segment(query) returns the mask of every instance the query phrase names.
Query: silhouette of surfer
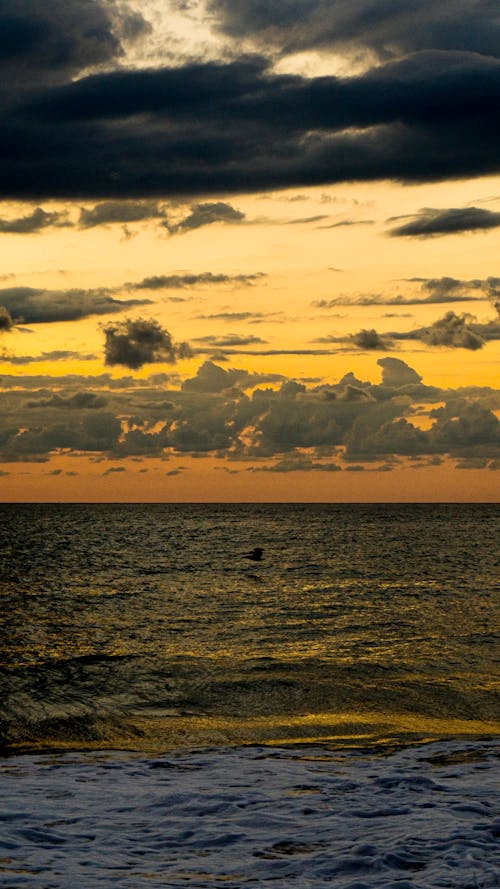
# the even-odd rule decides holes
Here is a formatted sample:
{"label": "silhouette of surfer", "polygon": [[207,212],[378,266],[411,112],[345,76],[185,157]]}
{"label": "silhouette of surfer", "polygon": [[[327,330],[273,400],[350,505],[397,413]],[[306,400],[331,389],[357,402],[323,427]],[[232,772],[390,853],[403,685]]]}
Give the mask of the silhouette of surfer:
{"label": "silhouette of surfer", "polygon": [[244,556],[246,558],[253,561],[262,561],[263,555],[263,549],[260,547],[255,547],[252,551]]}

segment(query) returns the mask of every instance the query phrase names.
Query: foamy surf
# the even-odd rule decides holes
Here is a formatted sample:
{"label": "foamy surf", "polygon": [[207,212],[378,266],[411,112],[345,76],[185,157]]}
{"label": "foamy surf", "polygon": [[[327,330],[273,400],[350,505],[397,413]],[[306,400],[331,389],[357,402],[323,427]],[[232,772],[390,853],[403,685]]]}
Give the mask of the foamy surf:
{"label": "foamy surf", "polygon": [[338,889],[473,889],[491,889],[500,885],[500,824],[498,750],[493,741],[448,742],[402,749],[385,756],[368,751],[330,751],[321,747],[219,749],[180,753],[157,758],[96,754],[10,757],[0,765],[3,793],[0,886],[64,889],[70,886],[101,887],[189,886],[198,889],[219,885],[234,889],[250,885],[271,885],[280,889],[334,886]]}

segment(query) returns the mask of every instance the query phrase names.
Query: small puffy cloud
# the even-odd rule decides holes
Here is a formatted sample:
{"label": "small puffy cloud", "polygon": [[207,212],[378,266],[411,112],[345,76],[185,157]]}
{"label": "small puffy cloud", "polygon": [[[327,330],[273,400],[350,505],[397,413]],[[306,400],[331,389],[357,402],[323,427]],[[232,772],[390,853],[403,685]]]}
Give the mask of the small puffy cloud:
{"label": "small puffy cloud", "polygon": [[166,210],[158,201],[124,201],[114,200],[100,203],[91,208],[81,208],[79,222],[81,228],[91,228],[103,225],[133,223],[153,219],[166,219]]}
{"label": "small puffy cloud", "polygon": [[38,206],[32,213],[22,217],[11,219],[0,218],[0,233],[9,234],[28,234],[40,232],[41,230],[52,227],[66,227],[71,224],[67,221],[67,213],[63,212],[47,212]]}
{"label": "small puffy cloud", "polygon": [[137,369],[148,363],[162,362],[175,363],[178,358],[188,357],[191,353],[188,345],[184,343],[178,345],[174,344],[170,333],[155,320],[141,319],[127,319],[122,322],[110,323],[104,327],[105,341],[105,363],[110,366],[122,365],[133,369]]}
{"label": "small puffy cloud", "polygon": [[103,477],[118,473],[122,473],[126,471],[125,467],[111,467],[107,469],[101,474]]}
{"label": "small puffy cloud", "polygon": [[226,202],[218,201],[220,202],[199,203],[192,206],[191,211],[185,218],[175,223],[166,221],[163,224],[171,234],[182,233],[219,222],[233,224],[242,222],[245,218],[245,214]]}
{"label": "small puffy cloud", "polygon": [[352,343],[359,348],[365,350],[381,350],[388,351],[391,347],[391,341],[382,336],[374,329],[363,329],[348,338],[348,341]]}
{"label": "small puffy cloud", "polygon": [[421,383],[422,378],[418,373],[402,360],[392,357],[386,357],[377,360],[377,364],[382,368],[382,381],[383,385],[393,388],[398,388],[408,385]]}
{"label": "small puffy cloud", "polygon": [[6,308],[15,321],[21,320],[26,323],[47,323],[76,320],[93,315],[102,315],[116,313],[133,306],[149,305],[151,301],[146,299],[118,300],[111,296],[109,290],[104,288],[86,290],[74,289],[57,291],[23,287],[0,288],[0,304]]}
{"label": "small puffy cloud", "polygon": [[227,370],[222,368],[210,361],[206,361],[199,367],[195,377],[185,380],[182,385],[183,390],[196,392],[217,393],[234,386],[247,379],[248,375],[246,371],[242,370],[231,369]]}
{"label": "small puffy cloud", "polygon": [[500,213],[477,207],[466,207],[464,208],[438,209],[424,208],[407,222],[390,229],[389,234],[394,237],[418,237],[422,238],[496,228],[500,226]]}

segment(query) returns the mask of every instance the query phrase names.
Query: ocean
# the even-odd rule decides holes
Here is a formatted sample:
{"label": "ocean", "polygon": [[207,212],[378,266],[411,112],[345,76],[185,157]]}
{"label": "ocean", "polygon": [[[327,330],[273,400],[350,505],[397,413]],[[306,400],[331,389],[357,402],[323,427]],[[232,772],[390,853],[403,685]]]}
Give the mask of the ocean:
{"label": "ocean", "polygon": [[[0,887],[181,886],[244,885],[370,887],[499,887],[499,612],[499,507],[492,504],[396,504],[386,505],[270,504],[1,505],[2,655],[0,673],[0,781],[3,788],[0,847]],[[246,558],[256,546],[264,550],[261,562]]]}

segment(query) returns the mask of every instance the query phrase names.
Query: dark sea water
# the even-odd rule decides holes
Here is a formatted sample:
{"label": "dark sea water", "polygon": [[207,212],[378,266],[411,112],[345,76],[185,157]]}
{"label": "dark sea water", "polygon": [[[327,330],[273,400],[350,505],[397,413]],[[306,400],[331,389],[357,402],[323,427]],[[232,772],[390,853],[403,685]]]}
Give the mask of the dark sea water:
{"label": "dark sea water", "polygon": [[[354,748],[448,738],[477,738],[499,734],[499,508],[494,505],[2,505],[0,547],[2,619],[0,686],[0,747],[9,754],[40,750],[125,749],[150,752],[242,744],[276,745],[305,743]],[[264,548],[262,563],[243,558],[256,545]]]}

